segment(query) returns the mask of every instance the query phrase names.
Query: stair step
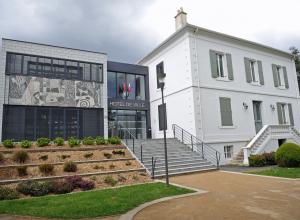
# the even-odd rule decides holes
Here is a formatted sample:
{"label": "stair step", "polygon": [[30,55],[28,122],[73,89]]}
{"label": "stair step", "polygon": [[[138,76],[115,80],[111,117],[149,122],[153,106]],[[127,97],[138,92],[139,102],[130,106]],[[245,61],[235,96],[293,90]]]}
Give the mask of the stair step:
{"label": "stair step", "polygon": [[[209,168],[215,168],[214,166],[210,165],[205,165],[201,166],[188,166],[177,168],[172,169],[168,169],[168,170],[170,174],[178,172],[183,172],[197,170]],[[157,171],[155,169],[155,175],[160,175],[165,174],[165,169],[164,169]]]}
{"label": "stair step", "polygon": [[[174,172],[170,173],[169,172],[169,176],[174,176],[178,175],[187,174],[199,172],[203,172],[214,171],[218,169],[216,168],[204,168],[202,169],[197,169],[189,171]],[[165,174],[160,174],[162,175],[155,175],[155,178],[161,178],[165,176]]]}
{"label": "stair step", "polygon": [[[211,163],[210,163],[206,161],[207,162],[184,162],[177,164],[169,164],[168,162],[168,168],[171,169],[179,168],[187,166],[201,166],[210,165],[211,167]],[[156,165],[155,168],[155,170],[163,170],[165,169],[165,165],[163,164],[159,166]],[[145,166],[148,168],[151,170],[152,170],[152,166]]]}

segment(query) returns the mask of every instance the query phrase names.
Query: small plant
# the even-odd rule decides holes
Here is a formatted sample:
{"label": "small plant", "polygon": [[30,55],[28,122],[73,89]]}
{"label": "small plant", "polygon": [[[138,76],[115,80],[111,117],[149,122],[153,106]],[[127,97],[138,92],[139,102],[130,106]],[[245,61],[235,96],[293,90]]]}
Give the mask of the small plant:
{"label": "small plant", "polygon": [[21,177],[23,176],[27,176],[28,175],[27,170],[27,166],[21,166],[17,168],[18,175]]}
{"label": "small plant", "polygon": [[125,164],[126,166],[130,166],[132,164],[131,161],[127,161]]}
{"label": "small plant", "polygon": [[148,175],[144,172],[138,174],[141,176],[146,176]]}
{"label": "small plant", "polygon": [[94,188],[95,186],[95,184],[93,182],[82,179],[82,177],[78,176],[69,176],[71,177],[66,177],[65,180],[66,182],[70,183],[70,184],[73,188],[74,189],[79,188],[83,190],[89,190]]}
{"label": "small plant", "polygon": [[277,164],[281,167],[299,167],[300,165],[300,146],[296,144],[287,142],[283,144],[282,144],[276,152],[275,156]]}
{"label": "small plant", "polygon": [[114,169],[116,166],[114,164],[110,164],[109,167],[110,169]]}
{"label": "small plant", "polygon": [[4,156],[0,151],[0,163],[4,162]]}
{"label": "small plant", "polygon": [[50,139],[49,138],[41,137],[42,138],[38,138],[37,141],[37,146],[40,147],[44,147],[49,145],[50,141]]}
{"label": "small plant", "polygon": [[39,157],[39,159],[44,161],[48,160],[48,155],[43,155]]}
{"label": "small plant", "polygon": [[66,161],[64,164],[64,171],[67,172],[75,172],[77,171],[77,167],[76,163],[75,163],[72,161]]}
{"label": "small plant", "polygon": [[102,170],[106,168],[103,166],[96,165],[92,168],[97,170],[100,169]]}
{"label": "small plant", "polygon": [[64,144],[64,139],[61,137],[56,137],[53,141],[55,145],[56,143],[56,146],[63,146]]}
{"label": "small plant", "polygon": [[96,181],[97,177],[96,179],[96,176],[93,176],[89,178],[91,179],[89,180]]}
{"label": "small plant", "polygon": [[121,139],[119,137],[115,136],[108,138],[108,142],[111,144],[120,144],[121,143]]}
{"label": "small plant", "polygon": [[89,136],[90,137],[85,137],[82,142],[84,145],[94,145],[95,143],[95,139]]}
{"label": "small plant", "polygon": [[57,157],[61,158],[63,160],[67,159],[65,158],[70,158],[70,155],[62,155]]}
{"label": "small plant", "polygon": [[76,147],[80,145],[80,140],[74,137],[70,137],[68,140],[68,143],[70,147]]}
{"label": "small plant", "polygon": [[265,158],[266,162],[266,165],[276,165],[275,154],[275,152],[271,152],[267,153],[266,152],[262,154]]}
{"label": "small plant", "polygon": [[126,180],[127,180],[125,176],[121,175],[118,175],[118,181],[121,182],[126,182]]}
{"label": "small plant", "polygon": [[18,184],[16,188],[17,191],[25,195],[37,196],[41,196],[46,195],[51,191],[52,187],[48,182],[39,182],[32,180],[27,180],[29,181],[25,181]]}
{"label": "small plant", "polygon": [[110,153],[104,152],[103,155],[108,159],[110,159],[112,156],[112,154]]}
{"label": "small plant", "polygon": [[106,145],[107,143],[107,142],[104,137],[99,136],[98,135],[95,139],[96,144],[99,145]]}
{"label": "small plant", "polygon": [[259,167],[267,165],[266,164],[266,160],[264,156],[262,155],[250,155],[249,160],[249,166]]}
{"label": "small plant", "polygon": [[44,175],[48,175],[52,174],[54,169],[54,165],[50,164],[41,164],[40,166],[39,164],[39,168],[38,166],[40,172],[44,174]]}
{"label": "small plant", "polygon": [[2,143],[5,148],[14,148],[15,146],[14,140],[12,139],[7,139],[2,142]]}
{"label": "small plant", "polygon": [[20,142],[22,143],[20,144],[22,148],[28,148],[32,147],[32,142],[28,140],[24,140]]}
{"label": "small plant", "polygon": [[73,189],[72,185],[68,182],[64,180],[59,180],[57,181],[52,181],[52,192],[55,194],[64,194],[69,193],[73,191]]}
{"label": "small plant", "polygon": [[114,150],[111,152],[115,155],[120,155],[125,156],[125,151],[123,150]]}
{"label": "small plant", "polygon": [[93,181],[83,180],[80,185],[80,189],[82,189],[84,191],[90,190],[95,188],[95,183]]}
{"label": "small plant", "polygon": [[17,151],[13,154],[13,160],[16,162],[21,163],[25,163],[29,158],[27,151],[21,150]]}
{"label": "small plant", "polygon": [[19,197],[19,193],[12,189],[7,187],[4,187],[0,186],[0,200],[9,200],[18,199]]}
{"label": "small plant", "polygon": [[93,157],[93,153],[88,153],[84,154],[85,159],[86,158],[90,158]]}
{"label": "small plant", "polygon": [[140,178],[136,175],[135,174],[132,178],[133,180],[138,181],[139,179]]}
{"label": "small plant", "polygon": [[119,182],[116,180],[111,176],[106,176],[104,179],[104,183],[108,184],[109,185],[114,186]]}

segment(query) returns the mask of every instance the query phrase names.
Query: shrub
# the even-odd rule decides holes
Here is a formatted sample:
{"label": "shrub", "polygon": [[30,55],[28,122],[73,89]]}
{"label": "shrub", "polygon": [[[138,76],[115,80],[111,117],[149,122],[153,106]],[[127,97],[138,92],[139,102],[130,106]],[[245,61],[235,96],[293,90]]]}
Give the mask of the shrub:
{"label": "shrub", "polygon": [[87,153],[83,155],[85,156],[83,157],[87,158],[91,158],[93,155],[93,153]]}
{"label": "shrub", "polygon": [[70,158],[70,155],[61,155],[60,158],[64,160],[67,158]]}
{"label": "shrub", "polygon": [[21,166],[17,168],[18,175],[21,177],[23,176],[27,176],[28,175],[27,170],[27,166]]}
{"label": "shrub", "polygon": [[130,166],[132,164],[131,161],[127,161],[125,164],[126,166]]}
{"label": "shrub", "polygon": [[109,167],[110,169],[114,169],[116,166],[114,164],[110,164]]}
{"label": "shrub", "polygon": [[92,168],[97,170],[100,169],[102,170],[106,168],[103,166],[96,165]]}
{"label": "shrub", "polygon": [[32,142],[28,140],[25,140],[21,141],[21,147],[24,148],[30,148],[32,146]]}
{"label": "shrub", "polygon": [[4,147],[9,148],[14,148],[15,146],[14,140],[12,139],[7,139],[2,142],[2,143]]}
{"label": "shrub", "polygon": [[66,177],[65,180],[67,182],[74,188],[72,189],[79,188],[85,191],[88,190],[90,190],[94,188],[95,186],[94,182],[86,180],[83,180],[82,177],[78,176],[69,176],[71,177]]}
{"label": "shrub", "polygon": [[27,180],[29,181],[25,181],[18,184],[16,188],[17,191],[25,195],[37,196],[41,196],[46,195],[52,190],[52,186],[49,183],[45,182],[39,182],[31,180]]}
{"label": "shrub", "polygon": [[99,136],[98,135],[95,139],[96,144],[99,145],[106,145],[107,143],[107,142],[104,137]]}
{"label": "shrub", "polygon": [[120,144],[121,143],[121,139],[119,137],[115,136],[108,138],[108,142],[111,144]]}
{"label": "shrub", "polygon": [[262,154],[265,158],[266,162],[266,165],[276,165],[275,154],[275,152],[271,152],[267,153],[266,152]]}
{"label": "shrub", "polygon": [[264,156],[262,155],[250,155],[249,160],[249,166],[259,167],[262,166],[266,165],[266,160]]}
{"label": "shrub", "polygon": [[56,143],[56,146],[63,146],[64,144],[64,139],[61,137],[56,137],[53,141],[55,145]]}
{"label": "shrub", "polygon": [[68,139],[68,143],[70,147],[76,147],[80,145],[80,140],[74,137],[72,137]]}
{"label": "shrub", "polygon": [[50,139],[49,138],[41,137],[43,138],[39,138],[37,139],[37,143],[38,147],[41,147],[48,146],[50,142]]}
{"label": "shrub", "polygon": [[75,163],[72,161],[66,161],[64,164],[64,171],[67,172],[75,172],[77,171],[77,167],[76,163]]}
{"label": "shrub", "polygon": [[21,163],[25,163],[29,158],[29,157],[27,152],[23,150],[18,150],[20,151],[16,151],[13,155],[13,160],[16,162]]}
{"label": "shrub", "polygon": [[116,180],[111,176],[107,176],[104,178],[104,182],[109,185],[114,186],[116,185],[118,181]]}
{"label": "shrub", "polygon": [[40,172],[46,175],[52,174],[54,169],[54,165],[50,164],[41,164],[40,166],[39,164],[39,168],[38,166]]}
{"label": "shrub", "polygon": [[19,197],[19,193],[14,190],[7,187],[4,187],[0,186],[0,200],[9,200],[18,199]]}
{"label": "shrub", "polygon": [[0,151],[0,162],[1,164],[4,160],[4,156]]}
{"label": "shrub", "polygon": [[43,155],[39,157],[39,159],[44,161],[48,160],[48,155]]}
{"label": "shrub", "polygon": [[93,181],[83,180],[80,185],[80,188],[84,191],[90,190],[95,188],[95,183]]}
{"label": "shrub", "polygon": [[300,146],[296,144],[287,142],[283,144],[282,144],[276,152],[275,157],[277,164],[281,167],[296,167],[300,166]]}
{"label": "shrub", "polygon": [[73,189],[72,185],[68,182],[64,180],[59,180],[57,181],[52,181],[52,192],[56,194],[62,194],[69,193],[73,191]]}
{"label": "shrub", "polygon": [[132,178],[133,180],[138,181],[139,179],[140,178],[136,175],[135,174]]}
{"label": "shrub", "polygon": [[125,156],[125,151],[123,150],[114,150],[111,152],[115,155],[120,155]]}
{"label": "shrub", "polygon": [[127,180],[125,176],[121,175],[118,175],[118,181],[121,182],[125,182]]}
{"label": "shrub", "polygon": [[84,145],[94,145],[95,143],[95,139],[91,137],[85,137],[82,142]]}
{"label": "shrub", "polygon": [[109,159],[113,156],[111,155],[113,154],[104,152],[103,155],[108,159]]}

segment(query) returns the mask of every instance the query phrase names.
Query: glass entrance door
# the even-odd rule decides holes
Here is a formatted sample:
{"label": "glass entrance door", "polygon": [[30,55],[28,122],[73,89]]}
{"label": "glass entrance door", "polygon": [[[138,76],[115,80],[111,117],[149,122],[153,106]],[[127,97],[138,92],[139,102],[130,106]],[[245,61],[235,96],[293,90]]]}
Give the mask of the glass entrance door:
{"label": "glass entrance door", "polygon": [[253,101],[253,106],[254,120],[256,132],[257,133],[261,130],[262,126],[262,122],[261,107],[261,102],[259,101]]}

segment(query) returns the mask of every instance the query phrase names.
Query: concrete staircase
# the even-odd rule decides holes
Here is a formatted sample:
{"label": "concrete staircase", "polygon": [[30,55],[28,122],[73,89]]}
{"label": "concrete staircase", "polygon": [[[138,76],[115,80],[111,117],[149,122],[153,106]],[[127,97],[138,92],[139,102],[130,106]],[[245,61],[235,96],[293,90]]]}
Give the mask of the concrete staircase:
{"label": "concrete staircase", "polygon": [[[176,175],[188,173],[204,171],[215,170],[218,168],[209,161],[205,159],[203,159],[200,153],[193,151],[189,147],[178,140],[173,138],[167,138],[168,155],[168,159],[169,175]],[[150,174],[153,175],[152,166],[152,157],[155,162],[154,177],[157,178],[165,176],[164,143],[163,139],[155,139],[141,140],[135,139],[134,148],[133,147],[132,140],[128,140],[127,146],[135,155],[142,163]]]}

